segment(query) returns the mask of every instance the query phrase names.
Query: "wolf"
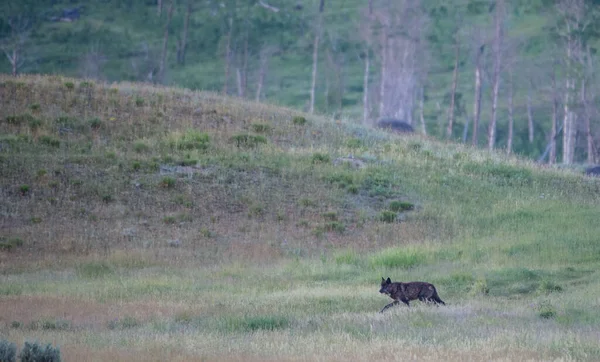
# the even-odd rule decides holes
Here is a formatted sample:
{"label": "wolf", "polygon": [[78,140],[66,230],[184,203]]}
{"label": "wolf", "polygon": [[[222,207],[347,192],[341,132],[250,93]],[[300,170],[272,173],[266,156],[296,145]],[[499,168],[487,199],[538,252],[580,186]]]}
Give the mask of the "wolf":
{"label": "wolf", "polygon": [[380,313],[382,313],[387,309],[402,302],[409,306],[409,301],[417,299],[421,301],[445,305],[445,304],[438,295],[436,289],[432,284],[425,282],[409,282],[405,283],[399,282],[392,282],[388,276],[387,280],[382,277],[380,293],[390,296],[394,301],[383,308]]}

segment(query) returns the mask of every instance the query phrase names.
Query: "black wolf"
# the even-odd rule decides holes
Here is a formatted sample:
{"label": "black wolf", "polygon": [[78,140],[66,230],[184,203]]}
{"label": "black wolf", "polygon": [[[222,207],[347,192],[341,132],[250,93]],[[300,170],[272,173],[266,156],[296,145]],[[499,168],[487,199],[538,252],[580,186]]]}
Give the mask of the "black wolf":
{"label": "black wolf", "polygon": [[396,282],[392,283],[390,278],[388,276],[387,280],[382,277],[380,293],[390,296],[394,301],[384,307],[381,311],[382,312],[389,308],[402,302],[409,306],[409,301],[417,299],[424,302],[432,302],[436,304],[440,304],[445,305],[438,295],[436,289],[432,284],[425,282],[406,282],[408,283]]}

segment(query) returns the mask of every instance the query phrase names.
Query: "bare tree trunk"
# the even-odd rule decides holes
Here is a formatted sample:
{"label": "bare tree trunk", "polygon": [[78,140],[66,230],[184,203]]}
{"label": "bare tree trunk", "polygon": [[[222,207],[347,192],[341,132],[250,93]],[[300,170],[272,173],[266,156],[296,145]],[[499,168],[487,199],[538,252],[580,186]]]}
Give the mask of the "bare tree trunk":
{"label": "bare tree trunk", "polygon": [[513,79],[512,68],[509,71],[509,82],[510,82],[508,90],[508,131],[507,148],[506,150],[507,154],[511,154],[512,150],[513,136],[514,128],[513,105]]}
{"label": "bare tree trunk", "polygon": [[320,0],[319,11],[315,33],[313,47],[313,55],[312,78],[310,96],[309,113],[314,113],[315,96],[316,84],[317,71],[318,59],[318,49],[320,37],[321,27],[322,15],[324,8],[325,0]]}
{"label": "bare tree trunk", "polygon": [[[594,99],[594,94],[592,93],[591,97],[588,97],[587,92],[583,97],[583,102],[585,118],[585,122],[587,143],[586,147],[587,151],[587,164],[595,164],[595,160],[594,143],[591,124],[592,113],[590,104],[587,99],[589,98]],[[592,72],[594,71],[590,49],[590,47],[588,44],[586,51],[586,56],[587,64],[588,71]]]}
{"label": "bare tree trunk", "polygon": [[178,57],[178,63],[182,65],[185,64],[185,58],[187,45],[187,41],[189,30],[189,25],[191,13],[193,12],[192,0],[188,0],[186,10],[184,21],[184,26],[183,30],[182,35]]}
{"label": "bare tree trunk", "polygon": [[382,29],[382,35],[381,58],[381,65],[379,101],[379,117],[381,118],[385,116],[385,109],[386,83],[388,60],[387,61],[388,47],[388,40],[387,29],[384,25],[384,29]]}
{"label": "bare tree trunk", "polygon": [[170,25],[174,8],[174,1],[176,0],[171,0],[168,10],[167,17],[167,21],[165,27],[162,52],[160,64],[159,69],[159,78],[161,83],[164,83],[165,71],[168,46],[168,42],[169,30]]}
{"label": "bare tree trunk", "polygon": [[450,106],[448,117],[448,123],[446,133],[447,138],[452,138],[452,133],[454,118],[455,101],[457,85],[458,78],[459,56],[460,48],[460,44],[458,34],[458,30],[454,30],[456,31],[455,36],[455,58],[453,75],[451,95]]}
{"label": "bare tree trunk", "polygon": [[262,91],[266,75],[268,64],[269,57],[271,56],[272,50],[268,47],[263,47],[260,52],[260,59],[259,72],[256,90],[256,94],[255,99],[257,102],[260,101]]}
{"label": "bare tree trunk", "polygon": [[363,124],[366,125],[369,123],[369,81],[370,61],[369,46],[367,46],[365,52],[365,63],[363,83]]}
{"label": "bare tree trunk", "polygon": [[244,43],[244,49],[242,67],[242,75],[241,80],[242,84],[241,91],[242,89],[241,96],[242,97],[246,97],[247,90],[248,70],[249,45],[248,35],[249,31],[247,28]]}
{"label": "bare tree trunk", "polygon": [[481,57],[484,51],[484,47],[483,45],[478,49],[477,53],[475,65],[475,93],[473,121],[473,125],[472,144],[476,146],[478,143],[478,129],[480,117],[481,109],[481,95],[482,91],[481,76]]}
{"label": "bare tree trunk", "polygon": [[495,146],[496,133],[497,113],[498,99],[500,80],[502,49],[501,50],[502,42],[502,18],[504,9],[503,4],[503,0],[496,0],[495,17],[495,35],[493,51],[494,55],[494,63],[492,85],[493,89],[492,98],[492,107],[491,118],[488,130],[488,148],[491,152]]}
{"label": "bare tree trunk", "polygon": [[225,57],[225,77],[223,87],[223,94],[228,94],[228,87],[229,77],[231,58],[231,43],[233,28],[233,16],[230,16],[228,22],[229,26],[227,38],[226,42]]}
{"label": "bare tree trunk", "polygon": [[15,76],[17,75],[17,71],[19,62],[19,54],[17,46],[16,45],[13,49],[11,58],[10,56],[9,59],[9,60],[11,64],[12,71],[12,75]]}
{"label": "bare tree trunk", "polygon": [[419,108],[419,116],[422,129],[422,133],[423,135],[427,135],[426,124],[425,125],[424,112],[424,87],[421,87],[420,101]]}
{"label": "bare tree trunk", "polygon": [[548,163],[551,164],[556,164],[556,149],[557,127],[557,114],[558,110],[557,91],[556,78],[553,72],[552,77],[552,105],[553,103],[552,111],[551,128],[550,139],[550,151]]}
{"label": "bare tree trunk", "polygon": [[157,0],[157,16],[159,16],[160,18],[162,11],[162,0]]}
{"label": "bare tree trunk", "polygon": [[528,137],[529,143],[533,143],[534,137],[534,123],[532,114],[531,103],[531,89],[528,89],[527,99],[527,103],[526,105],[527,109],[528,125]]}
{"label": "bare tree trunk", "polygon": [[368,0],[368,19],[366,40],[365,53],[365,63],[363,83],[363,124],[366,125],[369,123],[370,114],[369,109],[369,87],[370,65],[371,40],[372,34],[371,29],[373,18],[373,0]]}

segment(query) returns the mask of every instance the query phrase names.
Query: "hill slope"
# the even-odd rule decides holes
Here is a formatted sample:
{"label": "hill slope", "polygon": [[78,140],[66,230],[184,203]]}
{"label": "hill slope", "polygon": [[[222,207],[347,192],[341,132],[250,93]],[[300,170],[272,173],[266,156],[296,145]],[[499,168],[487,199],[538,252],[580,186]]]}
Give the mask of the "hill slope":
{"label": "hill slope", "polygon": [[[58,342],[69,359],[97,356],[115,360],[131,360],[131,350],[149,350],[135,358],[216,358],[387,359],[401,349],[426,359],[502,358],[599,358],[597,306],[600,218],[600,181],[567,171],[541,168],[525,161],[416,136],[398,136],[271,106],[178,89],[124,83],[111,85],[58,77],[29,76],[16,78],[1,76],[0,83],[1,284],[0,291],[0,319],[8,331],[7,337],[17,342],[33,338]],[[386,317],[374,314],[389,301],[376,293],[381,275],[397,280],[421,279],[435,283],[448,308],[397,308]],[[237,342],[225,349],[218,347],[223,338]],[[57,328],[44,328],[46,321]]]}

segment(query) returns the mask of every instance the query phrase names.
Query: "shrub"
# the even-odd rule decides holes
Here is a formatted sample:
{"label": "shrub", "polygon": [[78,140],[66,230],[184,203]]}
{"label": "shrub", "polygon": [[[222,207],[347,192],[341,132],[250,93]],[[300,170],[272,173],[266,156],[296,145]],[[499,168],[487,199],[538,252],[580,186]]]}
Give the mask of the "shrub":
{"label": "shrub", "polygon": [[135,105],[138,107],[140,107],[144,106],[145,102],[145,100],[144,99],[140,97],[136,97],[135,101]]}
{"label": "shrub", "polygon": [[19,115],[12,115],[6,116],[5,121],[9,124],[17,126],[22,124],[27,123],[35,119],[32,115],[28,114],[21,114]]}
{"label": "shrub", "polygon": [[330,162],[330,157],[328,154],[322,153],[314,153],[312,156],[312,163],[315,164],[322,163],[326,163]]}
{"label": "shrub", "polygon": [[347,147],[353,149],[357,149],[363,146],[363,142],[359,139],[355,138],[351,138],[353,139],[348,140],[346,144]]}
{"label": "shrub", "polygon": [[41,107],[39,103],[34,103],[32,104],[31,104],[29,108],[34,112],[40,111]]}
{"label": "shrub", "polygon": [[415,205],[409,202],[408,202],[396,200],[390,202],[388,207],[390,211],[400,212],[404,211],[413,210]]}
{"label": "shrub", "polygon": [[322,216],[326,219],[332,221],[336,221],[337,219],[337,213],[334,211],[330,211],[328,212],[324,212]]}
{"label": "shrub", "polygon": [[60,140],[48,135],[43,135],[38,138],[38,142],[41,144],[57,148],[60,147]]}
{"label": "shrub", "polygon": [[306,124],[307,122],[306,118],[302,116],[295,116],[292,118],[292,122],[294,125],[298,125],[301,126]]}
{"label": "shrub", "polygon": [[50,344],[43,346],[37,343],[25,342],[25,343],[19,357],[21,358],[21,362],[61,362],[60,351],[58,347],[54,347]]}
{"label": "shrub", "polygon": [[140,140],[135,142],[133,147],[135,152],[140,153],[144,153],[149,151],[150,150],[150,146],[145,143],[144,141]]}
{"label": "shrub", "polygon": [[89,124],[92,130],[97,130],[101,128],[102,126],[102,122],[99,118],[95,117],[97,118],[91,118],[93,119],[89,120]]}
{"label": "shrub", "polygon": [[21,247],[24,243],[22,239],[18,238],[9,238],[11,239],[0,238],[0,250],[2,250],[9,251],[15,249],[13,248]]}
{"label": "shrub", "polygon": [[193,130],[188,130],[181,136],[176,140],[171,142],[171,146],[175,146],[178,150],[205,150],[209,148],[210,142],[210,136],[206,133]]}
{"label": "shrub", "polygon": [[67,89],[70,90],[74,89],[75,85],[73,82],[67,81],[69,82],[65,82],[64,84]]}
{"label": "shrub", "polygon": [[26,195],[30,190],[30,186],[25,184],[19,187],[19,192],[20,190],[21,195]]}
{"label": "shrub", "polygon": [[231,137],[231,141],[236,144],[237,147],[254,148],[261,144],[266,144],[267,140],[264,136],[260,135],[244,134],[239,134]]}
{"label": "shrub", "polygon": [[160,183],[160,186],[164,188],[173,188],[176,184],[176,180],[175,178],[166,176],[166,177],[163,178]]}
{"label": "shrub", "polygon": [[392,223],[396,221],[397,217],[397,213],[394,211],[389,210],[385,210],[381,212],[379,218],[380,221],[388,223]]}
{"label": "shrub", "polygon": [[547,301],[543,301],[537,306],[539,318],[540,317],[544,319],[551,319],[555,317],[557,313],[554,307]]}
{"label": "shrub", "polygon": [[324,225],[324,230],[330,232],[334,232],[343,233],[345,230],[345,226],[343,223],[336,221],[332,221],[327,223]]}
{"label": "shrub", "polygon": [[29,120],[28,124],[31,130],[34,131],[42,127],[42,122],[41,120],[37,118],[32,118],[34,119]]}
{"label": "shrub", "polygon": [[559,285],[551,281],[547,280],[542,280],[538,288],[538,293],[543,294],[547,294],[555,292],[562,292],[563,288]]}
{"label": "shrub", "polygon": [[254,132],[259,133],[268,133],[272,131],[272,126],[268,124],[260,123],[255,123],[251,125],[251,128]]}
{"label": "shrub", "polygon": [[16,360],[16,352],[17,348],[15,344],[10,342],[6,340],[0,340],[0,361],[5,362],[15,362]]}

